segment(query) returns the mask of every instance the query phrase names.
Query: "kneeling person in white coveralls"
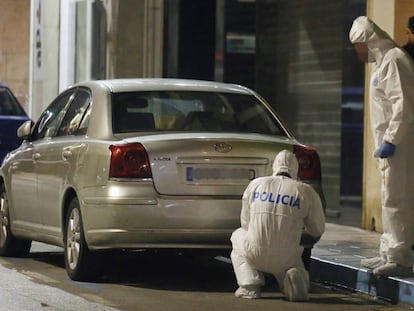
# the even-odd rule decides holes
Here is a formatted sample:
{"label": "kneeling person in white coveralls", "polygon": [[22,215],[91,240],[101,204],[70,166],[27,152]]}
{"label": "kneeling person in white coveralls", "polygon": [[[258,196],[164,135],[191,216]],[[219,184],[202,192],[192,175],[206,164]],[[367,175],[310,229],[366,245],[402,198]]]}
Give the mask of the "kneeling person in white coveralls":
{"label": "kneeling person in white coveralls", "polygon": [[320,237],[325,230],[325,218],[320,198],[316,192],[310,185],[297,181],[298,163],[294,154],[286,149],[277,154],[273,164],[273,175],[254,179],[248,186],[243,195],[241,217],[241,227],[234,231],[231,238],[233,248],[231,256],[233,266],[239,287],[235,293],[236,297],[247,298],[259,298],[261,294],[261,288],[264,284],[263,272],[269,273],[275,276],[282,291],[289,301],[307,301],[310,284],[309,275],[304,267],[301,256],[303,248],[300,244],[301,235],[305,233],[315,237]]}

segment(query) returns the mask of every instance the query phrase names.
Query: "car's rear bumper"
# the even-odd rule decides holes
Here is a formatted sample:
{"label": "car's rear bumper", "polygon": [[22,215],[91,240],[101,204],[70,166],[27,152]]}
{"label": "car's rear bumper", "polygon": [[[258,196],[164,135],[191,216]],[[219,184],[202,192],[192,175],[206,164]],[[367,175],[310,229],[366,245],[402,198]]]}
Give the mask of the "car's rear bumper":
{"label": "car's rear bumper", "polygon": [[[231,248],[230,237],[232,232],[240,226],[241,196],[163,196],[155,192],[151,182],[143,182],[138,185],[134,183],[115,183],[107,187],[90,188],[82,194],[81,202],[81,209],[84,225],[85,237],[90,249],[145,248]],[[313,185],[319,193],[318,185]],[[303,246],[310,246],[308,242]]]}
{"label": "car's rear bumper", "polygon": [[227,196],[199,196],[195,197],[183,196],[160,196],[148,185],[143,183],[136,187],[126,183],[119,187],[97,188],[84,194],[81,200],[81,209],[84,225],[85,237],[90,249],[133,248],[162,247],[216,248],[230,247],[230,237],[232,232],[240,226],[241,197]]}
{"label": "car's rear bumper", "polygon": [[88,247],[93,250],[114,249],[129,249],[152,248],[200,248],[213,249],[224,248],[231,249],[230,236],[234,229],[221,230],[173,229],[144,229],[136,230],[114,229],[102,229],[100,230],[90,230],[88,233]]}

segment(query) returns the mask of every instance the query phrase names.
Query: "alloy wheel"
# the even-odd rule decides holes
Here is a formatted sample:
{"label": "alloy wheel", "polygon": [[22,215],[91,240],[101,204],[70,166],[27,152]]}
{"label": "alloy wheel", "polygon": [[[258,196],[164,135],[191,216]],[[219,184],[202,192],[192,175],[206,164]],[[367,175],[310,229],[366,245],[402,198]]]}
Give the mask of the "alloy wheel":
{"label": "alloy wheel", "polygon": [[81,236],[81,232],[80,215],[78,209],[74,208],[71,212],[68,222],[67,233],[67,242],[66,246],[67,250],[67,259],[70,269],[76,269],[77,265],[78,265],[81,248],[81,242],[80,240]]}
{"label": "alloy wheel", "polygon": [[4,246],[6,242],[8,235],[8,227],[9,223],[8,216],[8,211],[6,194],[3,192],[1,193],[0,202],[0,246]]}

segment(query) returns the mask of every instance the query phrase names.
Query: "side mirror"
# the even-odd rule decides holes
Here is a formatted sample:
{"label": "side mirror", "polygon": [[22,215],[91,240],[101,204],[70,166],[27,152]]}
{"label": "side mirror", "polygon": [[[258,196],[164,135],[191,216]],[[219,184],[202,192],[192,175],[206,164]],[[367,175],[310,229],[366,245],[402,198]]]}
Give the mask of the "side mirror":
{"label": "side mirror", "polygon": [[29,121],[26,121],[22,124],[20,126],[17,130],[17,135],[20,139],[25,140],[27,140],[30,136],[33,123],[31,120],[27,120]]}

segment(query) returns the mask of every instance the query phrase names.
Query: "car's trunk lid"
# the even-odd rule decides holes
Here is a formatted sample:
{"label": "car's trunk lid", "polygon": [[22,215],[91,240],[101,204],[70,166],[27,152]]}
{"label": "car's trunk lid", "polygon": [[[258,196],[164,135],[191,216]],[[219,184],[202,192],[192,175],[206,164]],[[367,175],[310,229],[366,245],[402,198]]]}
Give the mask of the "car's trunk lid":
{"label": "car's trunk lid", "polygon": [[150,162],[154,185],[159,194],[172,195],[240,196],[250,181],[260,176],[271,175],[273,160],[276,154],[283,149],[292,149],[293,141],[286,138],[268,138],[263,141],[264,137],[256,135],[224,135],[218,134],[192,135],[157,135],[157,139],[152,135],[139,140],[147,150]]}

